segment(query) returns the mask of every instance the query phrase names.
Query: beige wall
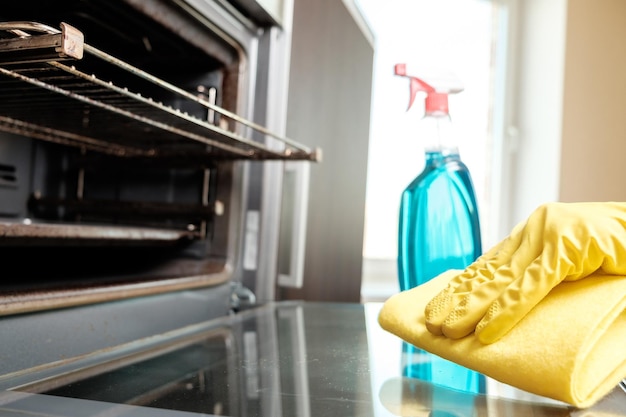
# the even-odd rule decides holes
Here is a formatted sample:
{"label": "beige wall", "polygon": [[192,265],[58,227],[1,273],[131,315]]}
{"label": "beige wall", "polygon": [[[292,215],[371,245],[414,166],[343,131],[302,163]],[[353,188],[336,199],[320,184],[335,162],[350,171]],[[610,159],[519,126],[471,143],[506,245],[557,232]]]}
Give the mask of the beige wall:
{"label": "beige wall", "polygon": [[564,201],[592,201],[617,200],[626,201],[626,0],[568,0],[563,99],[563,114],[559,200]]}
{"label": "beige wall", "polygon": [[519,18],[516,42],[512,47],[515,52],[514,82],[509,93],[511,97],[510,113],[505,125],[505,143],[511,151],[503,156],[510,159],[511,171],[502,188],[502,207],[503,217],[498,232],[505,237],[516,223],[526,218],[539,204],[550,201],[591,201],[626,200],[626,63],[626,0],[520,0],[519,4]]}

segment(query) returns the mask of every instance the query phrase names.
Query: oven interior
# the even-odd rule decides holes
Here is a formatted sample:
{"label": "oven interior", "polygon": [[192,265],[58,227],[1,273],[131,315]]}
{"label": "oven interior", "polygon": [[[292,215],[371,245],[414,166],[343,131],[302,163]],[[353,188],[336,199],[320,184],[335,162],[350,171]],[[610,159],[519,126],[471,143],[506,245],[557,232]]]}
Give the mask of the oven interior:
{"label": "oven interior", "polygon": [[[90,0],[37,1],[7,2],[0,11],[0,124],[0,243],[5,271],[15,271],[2,285],[2,291],[15,297],[49,297],[55,290],[114,289],[126,284],[164,283],[162,290],[222,284],[228,280],[238,228],[242,181],[241,166],[248,161],[285,160],[317,160],[316,152],[287,139],[279,150],[266,146],[267,138],[283,140],[245,117],[254,99],[246,92],[254,77],[246,51],[211,23],[210,15],[201,19],[182,1]],[[45,304],[24,302],[3,313],[43,308]],[[118,294],[140,294],[147,286],[134,286],[135,292],[125,289]]]}

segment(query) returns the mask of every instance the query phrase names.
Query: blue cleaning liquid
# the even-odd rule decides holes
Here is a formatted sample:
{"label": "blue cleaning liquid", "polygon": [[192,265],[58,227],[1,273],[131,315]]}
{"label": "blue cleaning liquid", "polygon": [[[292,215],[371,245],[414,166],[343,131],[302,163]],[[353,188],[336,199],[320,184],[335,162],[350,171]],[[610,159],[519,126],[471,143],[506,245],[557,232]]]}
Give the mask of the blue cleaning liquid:
{"label": "blue cleaning liquid", "polygon": [[402,374],[406,377],[415,378],[454,390],[462,391],[474,394],[481,394],[486,392],[486,377],[478,372],[474,371],[418,348],[406,342],[403,342],[403,355]]}
{"label": "blue cleaning liquid", "polygon": [[440,151],[426,152],[426,164],[421,174],[415,178],[403,192],[400,206],[398,266],[400,289],[406,290],[422,284],[449,269],[463,269],[473,262],[482,252],[478,212],[473,185],[469,171],[457,152],[446,154]]}
{"label": "blue cleaning liquid", "polygon": [[[478,213],[473,186],[469,170],[460,159],[458,152],[448,153],[438,152],[426,152],[426,165],[421,174],[412,181],[402,194],[400,213],[398,265],[401,290],[406,290],[422,284],[449,269],[464,269],[480,255],[482,250]],[[485,377],[479,373],[424,351],[404,341],[402,372],[403,376],[419,379],[452,389],[478,394],[485,392]],[[474,405],[470,402],[466,406],[470,416]],[[437,398],[431,399],[436,404]]]}

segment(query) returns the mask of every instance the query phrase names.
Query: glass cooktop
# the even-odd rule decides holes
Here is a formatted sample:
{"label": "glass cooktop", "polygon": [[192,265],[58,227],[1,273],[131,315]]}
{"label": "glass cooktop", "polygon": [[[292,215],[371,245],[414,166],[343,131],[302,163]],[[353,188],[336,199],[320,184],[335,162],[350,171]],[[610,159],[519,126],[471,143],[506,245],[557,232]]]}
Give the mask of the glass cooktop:
{"label": "glass cooktop", "polygon": [[45,377],[34,380],[19,376],[19,385],[0,393],[0,416],[76,417],[101,416],[155,417],[212,416],[302,417],[473,416],[626,416],[626,393],[618,388],[590,410],[579,410],[558,402],[517,390],[413,347],[381,329],[376,320],[381,303],[353,304],[287,302],[270,304],[234,315],[194,325],[94,353],[57,366],[51,363]]}

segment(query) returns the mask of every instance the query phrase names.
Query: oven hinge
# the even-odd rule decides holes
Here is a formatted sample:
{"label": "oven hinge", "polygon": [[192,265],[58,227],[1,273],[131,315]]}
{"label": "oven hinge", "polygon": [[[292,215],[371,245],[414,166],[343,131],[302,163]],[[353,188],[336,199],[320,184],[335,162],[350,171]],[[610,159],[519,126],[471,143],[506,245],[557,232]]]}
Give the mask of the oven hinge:
{"label": "oven hinge", "polygon": [[256,306],[256,297],[254,293],[248,288],[239,282],[232,282],[231,285],[230,306],[232,311],[235,312],[247,309]]}

